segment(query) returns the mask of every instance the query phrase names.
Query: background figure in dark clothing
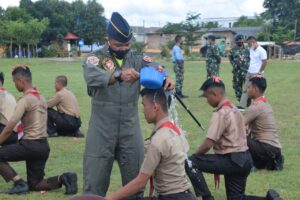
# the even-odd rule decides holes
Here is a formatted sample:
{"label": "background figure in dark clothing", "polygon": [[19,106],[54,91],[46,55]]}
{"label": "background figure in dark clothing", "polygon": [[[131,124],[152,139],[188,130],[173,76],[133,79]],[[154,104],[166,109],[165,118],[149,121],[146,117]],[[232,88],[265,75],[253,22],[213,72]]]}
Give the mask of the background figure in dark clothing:
{"label": "background figure in dark clothing", "polygon": [[[62,75],[63,76],[57,76],[55,81],[55,85],[56,94],[47,102],[48,110],[48,121],[47,130],[49,137],[58,136],[68,136],[83,137],[83,134],[79,130],[81,125],[80,114],[79,108],[77,100],[75,96],[71,91],[67,89],[67,84],[68,82],[67,77]],[[54,110],[53,107],[57,107],[57,110]]]}

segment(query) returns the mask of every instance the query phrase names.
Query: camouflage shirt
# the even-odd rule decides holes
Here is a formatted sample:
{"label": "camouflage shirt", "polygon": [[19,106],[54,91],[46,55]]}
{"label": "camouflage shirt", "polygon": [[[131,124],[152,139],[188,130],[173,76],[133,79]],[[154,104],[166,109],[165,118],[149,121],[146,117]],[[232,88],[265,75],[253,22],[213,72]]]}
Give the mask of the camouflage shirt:
{"label": "camouflage shirt", "polygon": [[207,46],[206,59],[207,63],[212,64],[219,64],[221,59],[220,55],[220,51],[217,45],[215,44],[210,44]]}
{"label": "camouflage shirt", "polygon": [[248,48],[244,46],[240,47],[236,46],[234,48],[233,47],[229,53],[229,59],[235,70],[236,69],[240,69],[243,71],[247,71],[249,66],[250,60],[250,53]]}

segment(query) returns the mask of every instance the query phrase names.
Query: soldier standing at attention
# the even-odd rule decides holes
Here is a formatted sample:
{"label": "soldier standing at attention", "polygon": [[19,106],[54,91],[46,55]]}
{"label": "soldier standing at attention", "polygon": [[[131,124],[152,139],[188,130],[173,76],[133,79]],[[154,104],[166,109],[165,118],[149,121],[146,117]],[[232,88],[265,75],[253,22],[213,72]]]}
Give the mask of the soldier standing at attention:
{"label": "soldier standing at attention", "polygon": [[[143,139],[140,128],[138,109],[138,102],[140,87],[139,76],[139,72],[141,68],[146,66],[155,65],[150,57],[142,55],[144,53],[134,52],[130,50],[131,46],[132,30],[126,21],[119,13],[114,12],[111,17],[109,24],[106,31],[107,35],[107,46],[97,52],[93,55],[88,56],[83,65],[84,77],[87,84],[88,93],[92,98],[92,109],[86,141],[84,156],[83,170],[84,182],[84,193],[97,194],[105,197],[109,186],[111,172],[114,160],[117,160],[120,168],[122,180],[122,184],[125,185],[136,177],[139,173],[140,168],[143,161]],[[166,77],[164,87],[166,89],[174,89],[174,82],[168,77]],[[140,191],[128,199],[134,199],[143,196],[143,191]]]}
{"label": "soldier standing at attention", "polygon": [[209,43],[207,48],[206,57],[206,64],[207,74],[207,78],[209,78],[213,76],[219,76],[220,65],[221,61],[220,51],[218,47],[215,43],[215,39],[216,39],[214,35],[210,35],[207,37]]}
{"label": "soldier standing at attention", "polygon": [[174,70],[176,77],[176,81],[175,90],[178,97],[182,98],[186,98],[189,97],[182,94],[182,90],[184,78],[184,60],[182,52],[181,46],[183,43],[182,36],[178,35],[175,37],[175,41],[176,43],[174,46],[172,50],[172,60],[174,64]]}
{"label": "soldier standing at attention", "polygon": [[243,36],[238,34],[235,38],[236,46],[232,48],[229,54],[229,59],[233,67],[232,74],[233,72],[233,88],[235,92],[235,94],[236,98],[239,102],[242,95],[242,91],[243,85],[245,82],[246,75],[248,70],[250,59],[250,55],[249,48],[245,47],[244,44]]}

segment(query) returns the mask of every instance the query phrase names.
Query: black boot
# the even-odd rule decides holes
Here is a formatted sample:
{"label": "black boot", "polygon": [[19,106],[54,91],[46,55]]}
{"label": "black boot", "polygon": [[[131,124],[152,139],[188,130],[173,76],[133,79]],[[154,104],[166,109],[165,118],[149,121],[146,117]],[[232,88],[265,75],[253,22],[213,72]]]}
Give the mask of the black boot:
{"label": "black boot", "polygon": [[5,191],[4,192],[4,193],[9,194],[24,194],[29,192],[29,188],[27,183],[24,180],[20,179],[20,180],[14,183],[14,187],[10,189],[8,189]]}
{"label": "black boot", "polygon": [[284,160],[284,156],[280,154],[281,155],[276,156],[275,160],[274,161],[274,166],[275,164],[274,169],[277,170],[282,170],[283,168]]}
{"label": "black boot", "polygon": [[83,138],[84,136],[84,135],[79,129],[75,132],[74,137]]}
{"label": "black boot", "polygon": [[65,193],[66,195],[71,194],[76,194],[78,190],[77,181],[77,177],[76,173],[72,173],[68,172],[63,174],[62,174],[59,179],[59,182],[63,185],[65,186]]}
{"label": "black boot", "polygon": [[272,189],[271,189],[269,190],[268,190],[266,198],[268,200],[282,200],[282,199],[277,191],[276,191]]}

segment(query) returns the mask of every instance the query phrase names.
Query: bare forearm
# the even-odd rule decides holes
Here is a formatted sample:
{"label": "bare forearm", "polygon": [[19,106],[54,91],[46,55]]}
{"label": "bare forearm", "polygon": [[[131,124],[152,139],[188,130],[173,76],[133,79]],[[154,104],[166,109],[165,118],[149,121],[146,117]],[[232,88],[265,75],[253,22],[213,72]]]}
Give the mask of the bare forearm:
{"label": "bare forearm", "polygon": [[0,136],[0,145],[3,144],[12,133],[13,130],[16,124],[17,123],[9,122],[8,123],[1,133]]}
{"label": "bare forearm", "polygon": [[265,70],[267,63],[267,62],[268,61],[264,60],[260,69],[260,72],[263,72]]}
{"label": "bare forearm", "polygon": [[199,147],[196,152],[196,155],[202,155],[206,153],[211,149],[209,148],[212,148],[214,144],[214,141],[210,139],[206,138],[204,141]]}

